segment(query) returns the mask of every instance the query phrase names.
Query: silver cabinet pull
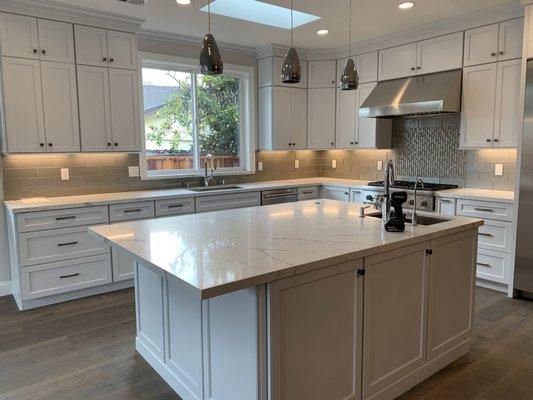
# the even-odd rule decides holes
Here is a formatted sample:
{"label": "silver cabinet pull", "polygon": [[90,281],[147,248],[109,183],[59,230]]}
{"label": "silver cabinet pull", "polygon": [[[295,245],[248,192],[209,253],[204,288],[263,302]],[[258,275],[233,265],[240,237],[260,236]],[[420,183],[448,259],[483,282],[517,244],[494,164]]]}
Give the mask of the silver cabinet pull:
{"label": "silver cabinet pull", "polygon": [[480,236],[489,237],[494,237],[494,235],[488,233],[484,233],[478,232],[479,237]]}
{"label": "silver cabinet pull", "polygon": [[483,263],[479,263],[478,261],[477,265],[480,266],[490,268],[491,268],[493,267],[489,264]]}
{"label": "silver cabinet pull", "polygon": [[484,212],[494,212],[494,210],[492,209],[484,208],[480,208],[477,207],[473,208],[477,211]]}
{"label": "silver cabinet pull", "polygon": [[74,242],[61,243],[57,244],[58,247],[62,247],[76,245],[79,243],[76,241],[72,241]]}
{"label": "silver cabinet pull", "polygon": [[60,276],[59,278],[62,279],[70,278],[80,276],[80,273],[75,273],[73,274]]}

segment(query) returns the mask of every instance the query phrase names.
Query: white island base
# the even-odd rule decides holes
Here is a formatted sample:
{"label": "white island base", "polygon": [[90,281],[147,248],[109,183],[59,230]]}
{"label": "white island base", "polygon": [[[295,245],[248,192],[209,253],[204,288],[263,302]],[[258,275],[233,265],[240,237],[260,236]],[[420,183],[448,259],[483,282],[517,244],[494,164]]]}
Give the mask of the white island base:
{"label": "white island base", "polygon": [[135,273],[137,325],[137,350],[174,390],[185,400],[326,400],[393,399],[468,352],[472,333],[477,233],[477,225],[466,230],[410,245],[321,268],[203,300],[199,291],[162,269],[137,263]]}

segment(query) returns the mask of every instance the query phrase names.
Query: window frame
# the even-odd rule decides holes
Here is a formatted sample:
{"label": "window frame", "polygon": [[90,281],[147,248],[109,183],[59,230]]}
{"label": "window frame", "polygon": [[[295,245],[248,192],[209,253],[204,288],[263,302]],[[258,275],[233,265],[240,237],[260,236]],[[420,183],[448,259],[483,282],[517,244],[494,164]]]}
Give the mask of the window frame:
{"label": "window frame", "polygon": [[[198,145],[197,114],[197,98],[195,94],[197,82],[195,74],[201,74],[197,59],[183,57],[163,55],[157,53],[139,52],[139,79],[140,93],[143,94],[143,85],[142,68],[149,68],[173,70],[187,73],[191,73],[193,78],[191,82],[194,100],[193,105],[193,112],[195,117],[193,119],[194,163],[195,169],[179,170],[162,170],[151,172],[147,170],[146,137],[144,115],[144,95],[140,96],[141,139],[140,170],[142,180],[200,177],[204,176],[203,167],[200,163],[200,150]],[[255,67],[225,63],[223,76],[239,78],[240,82],[240,121],[239,147],[240,167],[220,168],[213,173],[217,176],[232,175],[249,175],[255,173],[255,150],[257,133],[255,112],[256,108],[255,99]]]}

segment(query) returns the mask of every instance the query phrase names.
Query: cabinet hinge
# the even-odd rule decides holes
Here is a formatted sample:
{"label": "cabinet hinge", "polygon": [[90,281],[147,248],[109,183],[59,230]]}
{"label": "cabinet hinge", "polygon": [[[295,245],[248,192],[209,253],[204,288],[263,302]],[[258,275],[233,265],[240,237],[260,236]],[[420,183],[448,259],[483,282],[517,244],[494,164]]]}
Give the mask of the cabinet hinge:
{"label": "cabinet hinge", "polygon": [[363,269],[358,269],[357,272],[357,276],[361,277],[365,276],[365,270]]}
{"label": "cabinet hinge", "polygon": [[426,255],[431,255],[433,254],[433,250],[431,249],[426,249]]}

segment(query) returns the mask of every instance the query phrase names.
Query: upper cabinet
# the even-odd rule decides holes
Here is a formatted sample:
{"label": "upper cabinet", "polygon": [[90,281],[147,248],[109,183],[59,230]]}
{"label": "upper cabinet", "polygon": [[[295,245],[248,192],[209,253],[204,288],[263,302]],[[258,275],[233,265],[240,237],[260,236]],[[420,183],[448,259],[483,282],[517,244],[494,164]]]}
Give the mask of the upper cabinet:
{"label": "upper cabinet", "polygon": [[[353,57],[357,70],[359,77],[359,83],[361,84],[378,81],[378,51],[358,55]],[[342,75],[347,59],[346,57],[345,59],[337,60],[337,86],[340,87],[340,79]]]}
{"label": "upper cabinet", "polygon": [[330,149],[335,147],[335,106],[336,88],[318,88],[316,89],[309,89],[308,94],[308,149]]}
{"label": "upper cabinet", "polygon": [[73,28],[72,24],[11,14],[0,14],[0,26],[1,52],[3,56],[37,59],[56,62],[74,63],[75,59],[74,50],[74,43]]}
{"label": "upper cabinet", "polygon": [[308,62],[304,60],[300,60],[302,73],[301,80],[298,84],[286,84],[281,81],[281,72],[285,58],[274,56],[276,57],[267,57],[258,61],[258,88],[269,86],[283,86],[297,88],[307,88],[308,84],[307,74],[308,76]]}
{"label": "upper cabinet", "polygon": [[75,31],[77,63],[83,65],[111,67],[115,68],[136,70],[138,69],[137,52],[137,44],[135,35],[128,33],[107,30],[85,26],[75,25]]}
{"label": "upper cabinet", "polygon": [[379,80],[388,80],[417,75],[462,68],[463,40],[463,33],[459,32],[452,34],[446,35],[418,42],[386,49],[379,52]]}
{"label": "upper cabinet", "polygon": [[523,31],[523,18],[506,21],[498,24],[489,25],[465,31],[464,60],[464,66],[470,66],[519,58],[522,56]]}
{"label": "upper cabinet", "polygon": [[308,88],[334,88],[336,81],[336,61],[326,60],[328,61],[309,61],[308,68]]}

